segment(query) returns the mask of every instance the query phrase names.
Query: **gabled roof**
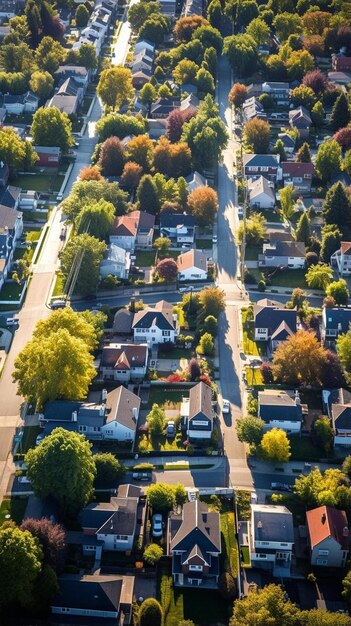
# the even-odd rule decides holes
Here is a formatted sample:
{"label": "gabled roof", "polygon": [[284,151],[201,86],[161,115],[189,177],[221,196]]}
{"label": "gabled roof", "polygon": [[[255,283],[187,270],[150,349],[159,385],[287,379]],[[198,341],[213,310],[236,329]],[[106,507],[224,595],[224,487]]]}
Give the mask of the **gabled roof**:
{"label": "gabled roof", "polygon": [[122,344],[112,343],[103,347],[100,365],[102,367],[111,367],[117,370],[120,369],[131,369],[131,367],[143,367],[147,361],[148,349],[147,345],[137,344]]}
{"label": "gabled roof", "polygon": [[0,189],[0,204],[13,209],[21,193],[21,188],[9,185],[6,188]]}
{"label": "gabled roof", "polygon": [[154,227],[155,220],[154,216],[148,213],[141,211],[133,211],[128,214],[116,218],[113,226],[112,235],[125,236],[136,236],[139,229],[150,229]]}
{"label": "gabled roof", "polygon": [[268,180],[263,176],[259,176],[256,180],[250,179],[248,181],[248,185],[250,200],[253,200],[259,196],[264,193],[270,197],[274,202],[275,198],[275,194]]}
{"label": "gabled roof", "polygon": [[206,504],[197,499],[192,502],[185,503],[183,507],[180,526],[171,539],[170,550],[185,551],[190,551],[196,544],[201,550],[206,559],[206,553],[211,552],[219,553],[221,550],[220,525],[219,512],[209,512]]}
{"label": "gabled roof", "polygon": [[263,255],[265,256],[290,257],[305,258],[306,252],[305,244],[303,242],[295,241],[272,241],[268,244],[264,244],[263,249]]}
{"label": "gabled roof", "polygon": [[279,155],[259,154],[243,154],[243,163],[245,167],[269,167],[276,168],[278,167],[280,158]]}
{"label": "gabled roof", "polygon": [[121,498],[117,497],[111,499],[114,501],[115,509],[111,516],[97,529],[97,534],[114,535],[126,535],[130,536],[134,533],[138,504],[138,498],[128,497],[130,498]]}
{"label": "gabled roof", "polygon": [[174,330],[176,326],[173,316],[173,305],[163,300],[162,300],[153,307],[149,306],[138,312],[134,316],[132,328],[151,328],[152,326],[156,326],[162,330]]}
{"label": "gabled roof", "polygon": [[86,77],[88,75],[88,71],[84,66],[66,65],[60,65],[54,74],[58,76],[62,74],[67,74],[78,75],[82,77]]}
{"label": "gabled roof", "polygon": [[200,417],[200,419],[203,418],[213,421],[212,398],[212,391],[211,387],[203,382],[199,382],[198,384],[191,388],[189,395],[189,420]]}
{"label": "gabled roof", "polygon": [[76,96],[81,89],[82,91],[82,86],[80,82],[79,82],[73,77],[68,77],[62,84],[59,89],[58,88],[57,94],[68,96]]}
{"label": "gabled roof", "polygon": [[320,507],[307,511],[306,515],[311,547],[312,549],[321,543],[326,539],[330,537],[334,538],[339,543],[343,550],[348,550],[348,538],[349,534],[347,517],[345,511],[336,509],[328,506],[320,506]]}
{"label": "gabled roof", "polygon": [[22,215],[22,213],[13,208],[0,204],[0,231],[5,229],[12,230],[15,226],[17,218]]}
{"label": "gabled roof", "polygon": [[278,138],[282,140],[285,146],[288,147],[294,148],[295,146],[296,141],[292,136],[287,133],[281,132],[283,133],[278,133]]}
{"label": "gabled roof", "polygon": [[294,538],[293,520],[292,513],[284,506],[264,505],[258,504],[251,504],[253,524],[252,529],[255,541],[281,542],[294,543]]}
{"label": "gabled roof", "polygon": [[305,107],[301,106],[299,106],[299,107],[293,110],[289,111],[289,120],[294,124],[296,124],[296,122],[303,121],[310,126],[312,122],[310,115],[308,111]]}
{"label": "gabled roof", "polygon": [[207,255],[203,252],[199,250],[191,249],[186,252],[179,255],[177,261],[178,268],[178,272],[181,272],[190,268],[193,267],[200,270],[207,271]]}
{"label": "gabled roof", "polygon": [[135,432],[137,424],[137,417],[134,416],[135,408],[139,414],[141,399],[122,385],[107,393],[106,408],[106,414],[105,423],[108,424],[114,421],[116,421],[126,427]]}
{"label": "gabled roof", "polygon": [[346,405],[342,404],[333,404],[331,411],[333,427],[336,432],[343,430],[344,431],[351,431],[351,404]]}
{"label": "gabled roof", "polygon": [[[118,613],[120,605],[124,581],[128,584],[127,577],[111,575],[97,575],[80,577],[79,575],[63,575],[59,577],[59,585],[60,591],[50,604],[54,607],[63,607],[94,611],[102,611]],[[134,577],[129,577],[131,578],[134,586]]]}
{"label": "gabled roof", "polygon": [[340,332],[346,333],[349,330],[351,322],[351,307],[324,307],[322,317],[325,322],[325,327],[328,329],[336,329],[340,328]]}
{"label": "gabled roof", "polygon": [[315,175],[315,168],[313,163],[287,161],[281,163],[282,170],[283,176],[286,174],[292,176],[303,176],[307,175],[311,176],[311,177]]}
{"label": "gabled roof", "polygon": [[266,390],[258,392],[259,410],[259,417],[268,423],[273,420],[277,419],[298,422],[300,422],[302,418],[302,413],[301,406],[298,402],[293,391],[273,390]]}
{"label": "gabled roof", "polygon": [[351,242],[348,242],[342,241],[340,247],[341,253],[344,255],[351,256]]}
{"label": "gabled roof", "polygon": [[195,220],[194,216],[183,213],[179,214],[172,213],[168,214],[162,214],[160,217],[160,228],[176,228],[181,226],[194,227],[195,225]]}
{"label": "gabled roof", "polygon": [[285,322],[292,332],[296,332],[297,322],[297,313],[296,309],[286,309],[282,306],[277,307],[273,300],[273,305],[260,304],[265,301],[259,301],[253,308],[255,328],[268,328],[272,335],[280,326],[282,322]]}
{"label": "gabled roof", "polygon": [[294,333],[290,328],[287,323],[283,320],[280,324],[272,334],[271,336],[271,340],[280,341],[287,339],[287,337],[292,336]]}

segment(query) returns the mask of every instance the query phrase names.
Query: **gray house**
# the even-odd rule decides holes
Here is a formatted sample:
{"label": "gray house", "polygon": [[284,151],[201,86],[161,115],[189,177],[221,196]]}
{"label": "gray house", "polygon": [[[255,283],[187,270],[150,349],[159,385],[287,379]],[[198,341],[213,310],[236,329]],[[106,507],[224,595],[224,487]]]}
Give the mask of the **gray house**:
{"label": "gray house", "polygon": [[321,336],[323,341],[334,341],[340,334],[344,334],[350,329],[351,319],[351,307],[324,307],[322,312]]}
{"label": "gray house", "polygon": [[291,562],[294,542],[294,534],[292,513],[284,506],[265,505],[251,504],[251,518],[249,543],[251,563],[253,567],[271,571],[274,577],[282,578],[286,578],[290,577]]}
{"label": "gray house", "polygon": [[310,548],[311,552],[311,565],[323,567],[345,567],[349,551],[349,530],[347,517],[345,511],[336,509],[328,506],[321,506],[306,512],[307,524]]}
{"label": "gray house", "polygon": [[296,332],[297,328],[297,309],[286,309],[282,303],[265,298],[256,303],[253,307],[255,337],[255,341],[269,341],[272,351],[283,341]]}
{"label": "gray house", "polygon": [[212,435],[214,414],[212,406],[212,388],[201,381],[191,389],[189,394],[189,398],[183,398],[181,406],[181,418],[182,424],[186,427],[189,440],[196,443],[200,443],[203,441],[208,442]]}
{"label": "gray house", "polygon": [[263,244],[263,253],[258,256],[259,267],[277,267],[282,266],[291,269],[303,269],[305,265],[305,259],[306,251],[304,242],[294,241],[280,241],[271,241],[268,243]]}
{"label": "gray house", "polygon": [[281,390],[265,390],[258,393],[258,415],[265,423],[265,430],[269,430],[273,428],[278,428],[283,430],[288,433],[300,433],[303,414],[307,412],[307,406],[301,404],[300,396],[298,392]]}

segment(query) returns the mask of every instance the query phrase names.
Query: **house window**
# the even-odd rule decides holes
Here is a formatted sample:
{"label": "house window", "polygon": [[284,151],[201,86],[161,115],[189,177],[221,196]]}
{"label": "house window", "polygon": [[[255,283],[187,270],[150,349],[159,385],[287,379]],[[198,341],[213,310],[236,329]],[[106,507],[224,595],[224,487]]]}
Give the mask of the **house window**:
{"label": "house window", "polygon": [[265,554],[259,553],[261,554],[256,554],[256,558],[261,559],[266,559],[267,557],[267,555]]}
{"label": "house window", "polygon": [[317,558],[316,563],[318,565],[326,565],[328,564],[328,560],[326,559]]}
{"label": "house window", "polygon": [[200,572],[201,571],[202,573],[203,567],[200,565],[189,565],[189,571],[196,571]]}
{"label": "house window", "polygon": [[154,328],[152,328],[151,331],[152,333],[156,333],[156,329]]}
{"label": "house window", "polygon": [[261,166],[261,168],[260,168],[262,172],[268,172],[268,170],[269,168],[265,166]]}
{"label": "house window", "polygon": [[165,337],[170,337],[170,331],[162,331],[162,336]]}
{"label": "house window", "polygon": [[266,333],[267,329],[263,328],[259,328],[258,327],[257,332],[261,334]]}
{"label": "house window", "polygon": [[128,536],[124,535],[117,535],[116,538],[117,541],[126,542],[128,541]]}
{"label": "house window", "polygon": [[87,426],[83,425],[84,426],[79,426],[80,433],[81,432],[86,432],[87,430]]}
{"label": "house window", "polygon": [[319,550],[318,552],[318,556],[328,556],[329,554],[329,550]]}

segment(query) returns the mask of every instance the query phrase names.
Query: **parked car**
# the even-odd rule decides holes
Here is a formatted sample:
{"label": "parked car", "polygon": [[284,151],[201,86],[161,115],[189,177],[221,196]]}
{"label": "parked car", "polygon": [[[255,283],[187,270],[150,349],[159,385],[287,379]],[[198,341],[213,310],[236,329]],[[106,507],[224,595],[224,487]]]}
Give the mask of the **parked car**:
{"label": "parked car", "polygon": [[271,485],[271,490],[280,491],[287,491],[291,492],[292,490],[292,486],[290,485],[278,482],[272,482]]}
{"label": "parked car", "polygon": [[53,310],[61,308],[65,308],[66,306],[66,301],[62,300],[56,300],[52,302],[51,302],[50,306]]}
{"label": "parked car", "polygon": [[223,414],[227,414],[230,413],[230,402],[228,400],[224,399],[222,401],[222,412]]}
{"label": "parked car", "polygon": [[217,240],[217,236],[213,236],[212,240],[214,244],[217,244],[218,238]]}
{"label": "parked car", "polygon": [[37,437],[36,438],[36,446],[38,446],[44,438],[44,433],[39,433]]}
{"label": "parked car", "polygon": [[239,219],[244,217],[244,212],[243,207],[239,206],[237,207],[237,211]]}
{"label": "parked car", "polygon": [[158,513],[157,513],[152,516],[152,536],[158,538],[162,537],[163,533],[163,522],[162,515]]}
{"label": "parked car", "polygon": [[181,250],[185,250],[185,251],[190,249],[192,248],[192,244],[188,243],[183,243],[181,247]]}
{"label": "parked car", "polygon": [[12,317],[10,317],[6,319],[6,325],[9,326],[15,326],[19,325],[19,318],[16,316]]}
{"label": "parked car", "polygon": [[147,481],[151,480],[151,474],[142,472],[133,472],[132,476],[133,480],[142,481]]}
{"label": "parked car", "polygon": [[176,432],[175,421],[173,420],[169,420],[167,424],[166,432],[166,436],[167,438],[171,438],[175,437]]}

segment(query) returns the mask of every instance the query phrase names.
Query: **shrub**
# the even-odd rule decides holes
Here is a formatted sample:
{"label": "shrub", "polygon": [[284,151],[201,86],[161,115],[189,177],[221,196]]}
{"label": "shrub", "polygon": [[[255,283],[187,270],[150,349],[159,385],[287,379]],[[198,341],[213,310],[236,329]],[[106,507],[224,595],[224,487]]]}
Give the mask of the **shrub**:
{"label": "shrub", "polygon": [[149,544],[145,549],[143,555],[143,557],[146,563],[151,566],[155,566],[162,556],[163,555],[163,551],[162,547],[157,544],[152,543],[154,544]]}

